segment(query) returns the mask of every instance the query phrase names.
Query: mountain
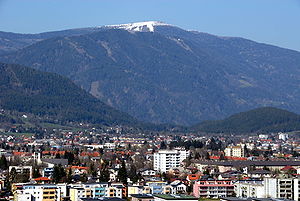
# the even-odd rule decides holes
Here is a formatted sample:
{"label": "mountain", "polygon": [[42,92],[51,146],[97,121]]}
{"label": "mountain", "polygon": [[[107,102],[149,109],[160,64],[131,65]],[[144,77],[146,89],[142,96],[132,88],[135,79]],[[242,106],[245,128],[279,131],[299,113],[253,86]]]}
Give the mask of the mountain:
{"label": "mountain", "polygon": [[68,30],[58,31],[48,32],[36,34],[22,34],[7,32],[0,31],[0,55],[6,54],[18,50],[35,43],[43,40],[56,37],[71,36],[81,35],[91,33],[96,31],[100,29],[96,27],[94,28],[70,29]]}
{"label": "mountain", "polygon": [[280,132],[293,131],[300,130],[300,115],[284,110],[271,107],[262,107],[264,108],[259,108],[245,112],[239,113],[222,120],[210,121],[205,121],[192,127],[192,131],[193,130],[209,133],[236,133],[234,134],[243,133],[266,132]]}
{"label": "mountain", "polygon": [[0,60],[4,62],[23,64],[44,71],[57,73],[73,80],[76,84],[104,102],[141,120],[157,123],[168,123],[186,125],[192,125],[204,120],[220,119],[236,113],[259,107],[270,106],[286,109],[295,112],[300,112],[300,71],[300,52],[259,43],[241,38],[221,37],[193,31],[187,31],[174,26],[158,22],[144,22],[122,25],[115,25],[100,27],[98,31],[82,35],[57,37],[44,40],[33,44],[8,55],[1,56]]}
{"label": "mountain", "polygon": [[[0,92],[0,108],[7,110],[28,113],[51,119],[58,120],[61,122],[65,122],[69,121],[95,123],[99,124],[112,125],[118,124],[121,125],[131,125],[139,123],[135,119],[128,115],[118,111],[105,104],[74,84],[73,82],[56,74],[43,72],[18,65],[0,63]],[[13,123],[15,120],[1,113],[0,114],[0,122],[9,122]]]}

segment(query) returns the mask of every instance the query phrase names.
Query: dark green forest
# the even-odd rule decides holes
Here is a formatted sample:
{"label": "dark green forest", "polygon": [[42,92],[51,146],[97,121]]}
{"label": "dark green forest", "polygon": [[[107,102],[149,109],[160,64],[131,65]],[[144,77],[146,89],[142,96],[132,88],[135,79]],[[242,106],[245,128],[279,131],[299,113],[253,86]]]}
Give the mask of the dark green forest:
{"label": "dark green forest", "polygon": [[258,132],[262,133],[269,132],[284,132],[291,131],[300,130],[300,117],[299,115],[282,109],[278,109],[273,107],[262,107],[264,108],[259,108],[245,112],[238,113],[227,118],[222,120],[210,121],[205,121],[196,125],[192,127],[193,130],[198,131],[210,133],[253,133]]}
{"label": "dark green forest", "polygon": [[[73,121],[112,125],[117,124],[129,125],[137,123],[135,119],[126,114],[116,110],[102,102],[83,90],[67,79],[52,73],[46,73],[22,66],[10,64],[0,64],[0,92],[0,108],[7,110],[34,114],[43,117],[57,119],[62,122]],[[14,123],[15,120],[5,115],[0,115],[1,122],[7,122]]]}

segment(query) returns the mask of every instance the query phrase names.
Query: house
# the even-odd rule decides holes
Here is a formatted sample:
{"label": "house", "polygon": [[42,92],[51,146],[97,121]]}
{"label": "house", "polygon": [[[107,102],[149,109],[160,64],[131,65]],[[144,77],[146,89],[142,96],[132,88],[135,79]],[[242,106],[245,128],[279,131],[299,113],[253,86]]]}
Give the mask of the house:
{"label": "house", "polygon": [[155,170],[151,169],[143,169],[145,170],[141,170],[140,173],[142,176],[147,177],[152,177],[156,175],[157,173]]}
{"label": "house", "polygon": [[270,177],[272,174],[272,172],[268,170],[260,169],[256,169],[258,170],[249,171],[248,174],[251,178],[257,178]]}

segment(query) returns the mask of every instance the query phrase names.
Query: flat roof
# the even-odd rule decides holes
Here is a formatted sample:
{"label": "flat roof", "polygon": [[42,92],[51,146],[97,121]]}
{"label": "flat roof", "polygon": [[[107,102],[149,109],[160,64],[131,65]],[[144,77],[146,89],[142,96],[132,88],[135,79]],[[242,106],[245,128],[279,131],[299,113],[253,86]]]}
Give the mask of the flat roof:
{"label": "flat roof", "polygon": [[145,194],[132,194],[129,196],[136,198],[149,198],[147,199],[155,198],[151,195]]}
{"label": "flat roof", "polygon": [[155,194],[152,196],[160,198],[167,200],[197,200],[200,199],[193,196],[181,194],[175,194],[177,195],[169,194]]}

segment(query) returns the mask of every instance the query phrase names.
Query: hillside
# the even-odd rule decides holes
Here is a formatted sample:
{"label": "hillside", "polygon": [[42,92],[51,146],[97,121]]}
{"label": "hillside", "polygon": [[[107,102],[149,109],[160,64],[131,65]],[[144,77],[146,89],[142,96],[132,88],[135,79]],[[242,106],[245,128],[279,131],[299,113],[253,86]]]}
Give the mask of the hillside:
{"label": "hillside", "polygon": [[[34,114],[45,118],[56,119],[62,122],[72,121],[93,123],[111,125],[119,124],[126,125],[137,123],[135,119],[124,113],[118,111],[105,104],[80,88],[67,79],[52,73],[47,73],[18,65],[0,63],[0,92],[0,108],[7,110]],[[0,122],[13,123],[15,120],[8,117],[0,113]]]}
{"label": "hillside", "polygon": [[192,127],[192,131],[193,130],[210,133],[232,133],[239,134],[237,133],[272,132],[279,132],[300,130],[300,116],[294,113],[284,110],[271,107],[264,107],[236,114],[222,120],[210,121],[206,121],[196,125]]}
{"label": "hillside", "polygon": [[48,32],[36,34],[22,34],[7,32],[0,31],[0,55],[2,54],[6,54],[18,50],[35,43],[43,40],[56,37],[69,36],[81,35],[94,32],[95,31],[99,29],[97,28],[85,28],[83,29],[74,29],[59,31]]}
{"label": "hillside", "polygon": [[300,112],[300,70],[300,52],[293,51],[240,38],[221,37],[199,32],[187,31],[174,26],[162,24],[140,23],[136,25],[127,25],[107,26],[100,29],[96,32],[78,36],[56,37],[41,41],[10,54],[0,57],[0,61],[23,64],[44,71],[57,73],[73,80],[76,84],[107,104],[113,107],[130,114],[140,120],[158,123],[169,123],[183,125],[192,125],[204,120],[211,120],[224,118],[235,113],[259,107],[271,106],[286,109],[295,112]]}

